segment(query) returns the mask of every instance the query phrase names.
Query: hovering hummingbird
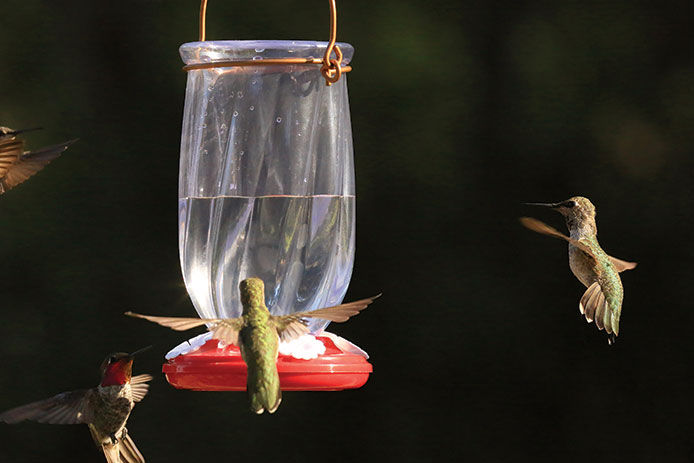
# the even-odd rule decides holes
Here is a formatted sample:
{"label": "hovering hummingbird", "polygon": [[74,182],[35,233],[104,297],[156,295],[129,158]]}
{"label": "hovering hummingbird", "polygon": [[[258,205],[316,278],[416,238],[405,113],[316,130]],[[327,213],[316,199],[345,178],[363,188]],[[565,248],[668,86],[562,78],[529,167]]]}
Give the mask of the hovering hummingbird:
{"label": "hovering hummingbird", "polygon": [[42,169],[70,146],[76,139],[56,145],[42,148],[36,151],[24,151],[24,141],[16,138],[20,134],[41,128],[36,128],[20,130],[15,130],[0,126],[0,195],[22,183]]}
{"label": "hovering hummingbird", "polygon": [[279,316],[272,316],[265,304],[263,280],[256,278],[248,278],[240,282],[240,296],[243,308],[242,317],[223,319],[208,319],[148,316],[126,311],[126,315],[151,321],[178,331],[184,331],[205,324],[212,333],[212,338],[227,344],[238,345],[243,359],[247,366],[247,390],[249,395],[251,411],[260,414],[266,410],[273,414],[281,403],[280,382],[276,364],[279,340],[287,341],[309,333],[306,318],[318,318],[338,322],[344,322],[364,309],[380,295],[337,306]]}
{"label": "hovering hummingbird", "polygon": [[565,235],[555,229],[536,219],[527,217],[520,218],[521,223],[531,230],[568,241],[569,245],[569,265],[576,278],[588,288],[580,300],[579,309],[589,323],[594,320],[599,330],[605,329],[608,334],[608,343],[613,345],[619,333],[619,323],[623,299],[623,289],[619,273],[636,267],[637,263],[624,261],[607,255],[600,246],[597,239],[597,230],[595,218],[595,206],[585,197],[576,196],[560,203],[527,203],[525,204],[549,207],[561,213],[565,218],[571,236]]}
{"label": "hovering hummingbird", "polygon": [[148,381],[152,380],[152,376],[147,374],[132,376],[133,357],[147,347],[131,354],[123,353],[114,353],[105,358],[101,366],[101,383],[95,388],[65,392],[44,400],[38,401],[3,412],[0,416],[0,421],[11,424],[26,420],[33,420],[41,423],[58,424],[87,424],[96,445],[102,449],[108,463],[144,463],[144,458],[135,445],[125,427],[126,422],[136,402],[141,401],[148,392]]}

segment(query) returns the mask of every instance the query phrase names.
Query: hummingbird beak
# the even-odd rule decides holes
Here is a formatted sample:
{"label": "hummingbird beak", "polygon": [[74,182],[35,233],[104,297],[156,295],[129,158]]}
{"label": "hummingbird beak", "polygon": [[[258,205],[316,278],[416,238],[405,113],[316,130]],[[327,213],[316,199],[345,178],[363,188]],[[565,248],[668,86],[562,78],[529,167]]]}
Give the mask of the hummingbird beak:
{"label": "hummingbird beak", "polygon": [[559,203],[522,203],[526,205],[537,206],[541,206],[545,207],[556,208],[554,209],[561,207],[561,204]]}
{"label": "hummingbird beak", "polygon": [[134,352],[130,354],[129,355],[130,358],[133,358],[134,356],[146,351],[153,347],[152,345],[149,345]]}
{"label": "hummingbird beak", "polygon": [[35,128],[30,128],[17,130],[10,132],[7,133],[7,135],[11,135],[16,136],[16,135],[32,131],[41,130],[44,128],[42,127],[33,127]]}

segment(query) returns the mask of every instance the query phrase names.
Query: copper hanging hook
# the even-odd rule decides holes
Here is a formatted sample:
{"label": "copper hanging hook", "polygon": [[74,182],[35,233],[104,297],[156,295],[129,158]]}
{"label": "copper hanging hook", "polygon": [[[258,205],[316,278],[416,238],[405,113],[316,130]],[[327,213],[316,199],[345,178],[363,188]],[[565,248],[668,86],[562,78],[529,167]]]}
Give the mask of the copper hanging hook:
{"label": "copper hanging hook", "polygon": [[[338,81],[343,71],[340,64],[343,56],[339,46],[335,45],[337,32],[337,16],[335,0],[329,0],[330,6],[330,40],[323,57],[323,64],[321,68],[321,72],[326,81],[326,85],[330,86],[333,83]],[[330,59],[333,50],[335,51],[336,59]]]}
{"label": "copper hanging hook", "polygon": [[199,41],[205,41],[206,27],[206,18],[207,0],[201,0],[200,12],[199,19]]}
{"label": "copper hanging hook", "polygon": [[[328,86],[338,81],[342,74],[351,71],[351,66],[342,66],[343,53],[336,44],[337,28],[337,17],[336,4],[335,0],[329,0],[330,8],[330,40],[323,56],[323,59],[307,58],[286,58],[238,61],[220,61],[208,63],[202,63],[184,66],[183,69],[187,71],[198,69],[204,69],[237,66],[260,66],[290,64],[321,64],[321,72]],[[199,41],[203,42],[206,38],[206,18],[207,0],[201,0],[199,23]],[[330,58],[334,51],[336,58]]]}

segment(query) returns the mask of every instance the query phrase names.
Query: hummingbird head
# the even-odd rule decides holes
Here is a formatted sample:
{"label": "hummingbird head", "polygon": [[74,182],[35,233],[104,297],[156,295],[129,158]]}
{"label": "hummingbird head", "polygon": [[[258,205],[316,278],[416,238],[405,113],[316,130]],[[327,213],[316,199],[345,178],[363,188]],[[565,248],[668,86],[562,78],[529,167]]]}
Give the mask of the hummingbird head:
{"label": "hummingbird head", "polygon": [[265,307],[264,292],[264,282],[259,278],[248,278],[240,282],[239,286],[242,304],[243,306],[243,314],[246,314],[250,308],[254,308]]}
{"label": "hummingbird head", "polygon": [[585,232],[596,234],[595,219],[596,211],[594,205],[587,198],[580,196],[574,196],[564,201],[556,203],[525,203],[531,205],[535,205],[549,207],[562,214],[565,218],[568,230],[581,229]]}
{"label": "hummingbird head", "polygon": [[101,369],[102,375],[101,386],[123,385],[130,381],[132,374],[132,367],[133,359],[130,354],[120,352],[111,354],[102,362]]}
{"label": "hummingbird head", "polygon": [[132,375],[132,366],[135,355],[150,348],[151,345],[130,354],[121,352],[111,354],[105,358],[101,365],[101,376],[102,374],[101,386],[123,385],[130,382]]}
{"label": "hummingbird head", "polygon": [[7,137],[13,137],[16,135],[16,131],[10,128],[2,126],[0,126],[0,138]]}

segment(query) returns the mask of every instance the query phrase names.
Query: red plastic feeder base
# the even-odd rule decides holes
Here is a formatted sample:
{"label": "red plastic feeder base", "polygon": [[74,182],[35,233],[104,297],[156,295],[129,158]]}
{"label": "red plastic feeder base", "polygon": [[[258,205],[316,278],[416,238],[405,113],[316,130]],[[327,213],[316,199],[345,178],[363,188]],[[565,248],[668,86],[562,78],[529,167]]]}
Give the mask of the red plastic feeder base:
{"label": "red plastic feeder base", "polygon": [[[313,360],[302,360],[280,354],[277,361],[281,389],[288,391],[334,391],[361,387],[367,382],[369,374],[373,371],[372,365],[362,356],[343,352],[337,348],[330,338],[318,336],[326,348],[325,353]],[[246,391],[247,368],[236,345],[219,349],[217,340],[209,340],[198,350],[171,359],[163,364],[162,370],[170,384],[176,388],[203,391]]]}

